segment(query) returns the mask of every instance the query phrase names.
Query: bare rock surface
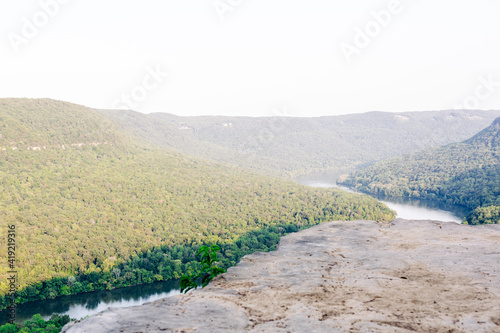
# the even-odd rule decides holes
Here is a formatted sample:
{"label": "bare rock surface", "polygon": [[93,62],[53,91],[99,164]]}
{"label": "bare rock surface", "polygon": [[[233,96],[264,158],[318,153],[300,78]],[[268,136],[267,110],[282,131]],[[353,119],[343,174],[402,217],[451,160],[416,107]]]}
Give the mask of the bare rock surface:
{"label": "bare rock surface", "polygon": [[63,329],[67,333],[136,332],[500,332],[500,225],[469,226],[452,223],[427,221],[412,221],[397,219],[388,224],[373,221],[329,222],[282,238],[278,251],[248,255],[237,265],[211,283],[207,288],[130,308],[112,308]]}

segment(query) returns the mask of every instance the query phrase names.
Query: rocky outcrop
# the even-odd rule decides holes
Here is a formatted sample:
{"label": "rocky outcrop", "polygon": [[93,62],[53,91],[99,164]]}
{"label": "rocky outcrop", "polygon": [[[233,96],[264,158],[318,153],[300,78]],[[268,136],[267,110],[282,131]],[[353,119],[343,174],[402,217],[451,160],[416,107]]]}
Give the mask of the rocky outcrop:
{"label": "rocky outcrop", "polygon": [[289,332],[500,332],[500,225],[471,226],[429,221],[410,221],[398,219],[387,224],[370,221],[338,222],[325,223],[283,238],[277,251],[268,253],[256,253],[245,257],[237,266],[230,269],[204,289],[135,307],[107,310],[64,329],[67,333],[86,332]]}

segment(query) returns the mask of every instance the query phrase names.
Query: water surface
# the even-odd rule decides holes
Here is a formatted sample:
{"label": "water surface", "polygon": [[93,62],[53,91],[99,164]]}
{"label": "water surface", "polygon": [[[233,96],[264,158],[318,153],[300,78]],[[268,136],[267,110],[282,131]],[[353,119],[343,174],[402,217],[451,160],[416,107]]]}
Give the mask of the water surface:
{"label": "water surface", "polygon": [[[406,219],[421,220],[434,220],[438,221],[462,223],[465,214],[465,210],[459,206],[441,204],[434,201],[421,200],[397,197],[376,197],[371,195],[385,204],[397,213],[397,217]],[[301,184],[314,187],[333,188],[333,187],[340,188],[346,191],[360,193],[352,189],[342,186],[336,185],[336,180],[340,175],[350,173],[347,171],[329,174],[328,173],[307,175],[296,179],[297,182]]]}
{"label": "water surface", "polygon": [[[102,291],[59,297],[55,299],[31,302],[18,305],[16,311],[16,322],[23,323],[35,314],[41,314],[45,319],[49,319],[52,314],[68,315],[72,318],[79,319],[105,310],[110,307],[127,307],[141,305],[145,303],[154,301],[162,298],[179,294],[179,280],[168,281],[111,290],[112,291]],[[0,312],[0,320],[2,325],[8,321],[8,314],[5,310]]]}

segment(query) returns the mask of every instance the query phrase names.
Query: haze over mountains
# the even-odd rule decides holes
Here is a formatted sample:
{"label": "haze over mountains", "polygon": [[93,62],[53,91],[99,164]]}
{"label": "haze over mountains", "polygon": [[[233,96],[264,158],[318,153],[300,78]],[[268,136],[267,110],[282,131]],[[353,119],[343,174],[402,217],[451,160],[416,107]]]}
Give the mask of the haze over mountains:
{"label": "haze over mountains", "polygon": [[142,142],[158,146],[171,148],[187,154],[231,164],[274,175],[289,177],[328,170],[353,169],[361,165],[424,149],[467,139],[489,125],[496,117],[500,116],[500,111],[492,111],[454,110],[444,111],[393,113],[375,112],[338,116],[311,118],[269,117],[181,117],[165,113],[143,114],[131,111],[107,110],[101,112],[107,116]]}

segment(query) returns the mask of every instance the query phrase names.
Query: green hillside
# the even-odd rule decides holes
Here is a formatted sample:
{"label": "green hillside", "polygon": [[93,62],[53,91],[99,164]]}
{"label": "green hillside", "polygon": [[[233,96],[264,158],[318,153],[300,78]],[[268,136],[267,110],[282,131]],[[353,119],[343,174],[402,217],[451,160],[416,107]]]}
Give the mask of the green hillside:
{"label": "green hillside", "polygon": [[119,111],[107,110],[101,112],[107,116],[142,142],[162,147],[167,147],[183,153],[243,167],[264,173],[286,177],[294,177],[309,173],[348,169],[353,169],[361,165],[410,153],[428,148],[465,140],[489,125],[496,117],[500,116],[500,111],[446,111],[391,113],[379,112],[338,116],[311,118],[279,117],[193,117],[180,117],[164,113],[146,115],[131,111]]}
{"label": "green hillside", "polygon": [[490,223],[500,223],[500,118],[498,118],[490,126],[466,141],[428,150],[381,162],[356,172],[341,183],[364,192],[378,195],[398,197],[397,196],[437,200],[444,202],[464,206],[470,213],[466,221],[471,224]]}
{"label": "green hillside", "polygon": [[81,143],[98,145],[103,144],[124,144],[123,135],[119,133],[113,123],[94,110],[73,104],[64,102],[46,99],[0,99],[0,148],[25,150],[29,148],[38,147],[42,149],[50,148],[74,145]]}
{"label": "green hillside", "polygon": [[[19,301],[50,298],[60,295],[142,283],[177,277],[194,267],[194,248],[203,242],[227,244],[223,249],[225,262],[232,264],[243,254],[275,241],[275,235],[328,220],[361,219],[391,219],[394,215],[390,210],[370,197],[350,194],[335,190],[309,188],[295,183],[272,178],[154,147],[143,146],[131,141],[131,135],[94,110],[64,102],[32,99],[1,99],[0,104],[0,216],[3,225],[0,252],[1,258],[7,258],[7,227],[15,225],[16,235],[15,266],[21,291]],[[0,290],[3,295],[7,289],[7,260],[0,265]]]}

